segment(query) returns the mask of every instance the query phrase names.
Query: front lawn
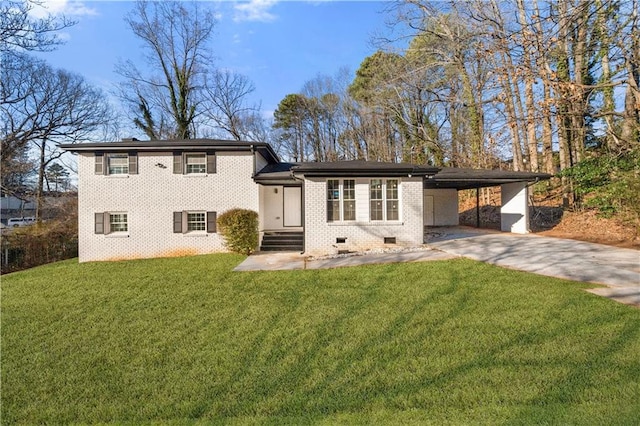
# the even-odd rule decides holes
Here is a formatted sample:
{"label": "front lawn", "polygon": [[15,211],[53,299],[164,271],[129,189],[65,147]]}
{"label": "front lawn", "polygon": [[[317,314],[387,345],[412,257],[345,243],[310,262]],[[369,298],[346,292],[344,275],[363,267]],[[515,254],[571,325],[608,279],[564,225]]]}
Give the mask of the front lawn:
{"label": "front lawn", "polygon": [[183,258],[78,264],[75,259],[3,276],[1,324],[2,424],[128,423],[337,424],[638,424],[640,420],[640,310],[583,292],[588,285],[517,272],[467,260],[384,265],[328,270],[264,272],[231,272],[244,257],[233,255],[209,255]]}

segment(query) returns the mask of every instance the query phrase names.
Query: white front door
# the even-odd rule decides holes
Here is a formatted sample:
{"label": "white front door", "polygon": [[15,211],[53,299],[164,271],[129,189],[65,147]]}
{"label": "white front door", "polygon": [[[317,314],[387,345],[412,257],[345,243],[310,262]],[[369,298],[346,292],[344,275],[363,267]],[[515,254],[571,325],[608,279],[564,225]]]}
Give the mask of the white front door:
{"label": "white front door", "polygon": [[302,226],[302,196],[301,187],[284,187],[284,227],[298,227]]}

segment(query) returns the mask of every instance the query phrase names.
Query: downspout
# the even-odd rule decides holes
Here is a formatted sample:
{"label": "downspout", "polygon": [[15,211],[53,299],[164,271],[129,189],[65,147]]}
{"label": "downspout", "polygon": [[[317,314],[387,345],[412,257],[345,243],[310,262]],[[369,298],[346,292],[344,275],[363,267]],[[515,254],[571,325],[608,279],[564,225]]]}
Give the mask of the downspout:
{"label": "downspout", "polygon": [[253,170],[252,179],[257,173],[257,162],[256,153],[254,145],[251,145],[250,148],[253,158]]}
{"label": "downspout", "polygon": [[[305,207],[306,204],[305,199],[305,182],[304,178],[297,177],[293,171],[290,171],[290,174],[293,179],[302,182],[301,189],[301,194],[302,202],[301,211],[303,219],[302,228],[303,226],[303,251],[299,254],[304,254],[306,250],[306,228],[305,224],[306,220]],[[305,270],[306,268],[306,259],[305,261]]]}

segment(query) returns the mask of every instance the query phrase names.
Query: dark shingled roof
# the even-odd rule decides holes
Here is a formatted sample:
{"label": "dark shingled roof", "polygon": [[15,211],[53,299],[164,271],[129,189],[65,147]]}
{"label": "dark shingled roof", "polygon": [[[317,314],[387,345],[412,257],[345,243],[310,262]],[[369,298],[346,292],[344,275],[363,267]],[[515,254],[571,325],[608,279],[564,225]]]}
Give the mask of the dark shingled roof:
{"label": "dark shingled roof", "polygon": [[493,186],[514,182],[532,182],[549,179],[552,175],[542,173],[456,168],[442,168],[404,163],[396,163],[356,160],[350,161],[288,163],[279,161],[278,156],[268,143],[211,139],[144,141],[131,139],[118,142],[67,144],[59,145],[64,149],[71,152],[148,151],[157,152],[179,150],[193,151],[202,150],[233,151],[247,151],[256,150],[270,163],[254,176],[255,181],[262,184],[300,184],[303,176],[312,177],[384,177],[421,176],[425,177],[424,188],[443,188],[466,189]]}
{"label": "dark shingled roof", "polygon": [[403,176],[407,175],[418,176],[425,176],[424,188],[439,188],[468,189],[495,186],[507,183],[520,182],[534,182],[551,178],[550,174],[527,172],[518,172],[506,170],[490,170],[446,167],[440,168],[425,166],[417,166],[405,163],[394,163],[358,161],[318,162],[296,163],[280,163],[268,165],[254,177],[256,182],[264,184],[284,184],[298,182],[302,179],[302,175],[314,177],[366,177]]}
{"label": "dark shingled roof", "polygon": [[295,183],[301,183],[301,181],[294,178],[290,169],[298,163],[291,163],[283,162],[281,163],[273,163],[266,166],[254,176],[254,181],[262,184],[283,185]]}
{"label": "dark shingled roof", "polygon": [[292,167],[292,173],[297,174],[314,177],[347,176],[369,177],[386,176],[404,176],[408,175],[417,176],[423,176],[432,175],[438,172],[439,168],[427,166],[420,166],[407,163],[396,163],[355,160],[351,161],[321,162],[311,162],[301,163]]}
{"label": "dark shingled roof", "polygon": [[71,152],[93,152],[126,151],[130,150],[135,151],[145,151],[156,152],[176,150],[188,150],[192,151],[208,149],[222,151],[250,151],[252,148],[259,152],[270,162],[275,162],[279,161],[278,156],[269,144],[264,142],[231,141],[227,140],[209,139],[165,140],[153,140],[141,141],[133,138],[131,139],[114,142],[85,143],[75,144],[60,144],[61,148]]}

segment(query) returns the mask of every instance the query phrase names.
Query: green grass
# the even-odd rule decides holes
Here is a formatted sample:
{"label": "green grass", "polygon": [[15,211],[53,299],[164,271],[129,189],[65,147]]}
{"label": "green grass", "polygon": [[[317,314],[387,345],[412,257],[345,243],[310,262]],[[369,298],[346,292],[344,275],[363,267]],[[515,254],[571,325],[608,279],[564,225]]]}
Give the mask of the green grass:
{"label": "green grass", "polygon": [[235,255],[212,255],[184,258],[77,264],[75,259],[2,276],[2,361],[2,424],[82,423],[153,424],[567,424],[640,424],[640,310],[583,292],[588,285],[522,273],[466,260],[385,265],[313,271],[231,272],[244,257]]}

